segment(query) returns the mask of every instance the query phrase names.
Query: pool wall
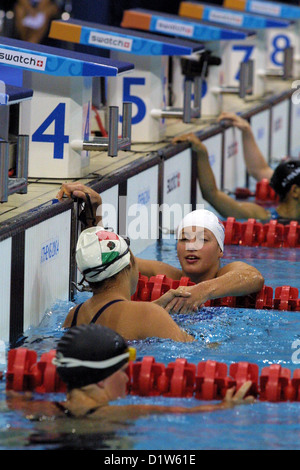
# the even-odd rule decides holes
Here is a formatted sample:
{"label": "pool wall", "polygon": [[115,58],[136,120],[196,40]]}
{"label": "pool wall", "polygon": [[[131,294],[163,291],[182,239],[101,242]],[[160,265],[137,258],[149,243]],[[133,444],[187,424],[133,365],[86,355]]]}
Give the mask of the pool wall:
{"label": "pool wall", "polygon": [[[54,200],[1,224],[0,229],[0,339],[13,344],[28,327],[38,325],[47,309],[51,307],[57,299],[70,300],[73,293],[71,281],[78,278],[74,257],[78,228],[78,208],[76,202],[65,200],[62,204]],[[136,255],[159,238],[167,236],[169,228],[174,230],[184,212],[195,208],[197,204],[204,204],[197,180],[196,159],[186,142],[175,146],[170,144],[160,150],[151,152],[132,163],[113,172],[90,186],[102,195],[104,226],[112,227],[117,233],[131,235],[131,248]],[[300,110],[293,89],[264,100],[240,115],[250,120],[257,141],[264,155],[268,155],[270,163],[278,161],[284,156],[289,155],[297,159],[300,155]],[[198,134],[208,147],[211,165],[219,188],[233,190],[237,187],[251,187],[255,183],[247,174],[244,163],[240,130],[216,124],[203,129]]]}

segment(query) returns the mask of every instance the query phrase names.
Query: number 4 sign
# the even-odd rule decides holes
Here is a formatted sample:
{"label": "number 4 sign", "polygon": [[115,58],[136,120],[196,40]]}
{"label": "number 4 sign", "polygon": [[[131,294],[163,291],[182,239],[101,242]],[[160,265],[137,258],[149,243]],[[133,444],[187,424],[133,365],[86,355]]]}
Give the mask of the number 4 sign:
{"label": "number 4 sign", "polygon": [[[64,144],[69,142],[69,137],[64,134],[65,124],[65,103],[59,103],[46,119],[42,123],[38,128],[32,135],[32,142],[46,142],[53,143],[53,159],[64,159]],[[54,133],[46,133],[47,130],[52,123],[54,123]]]}
{"label": "number 4 sign", "polygon": [[[30,108],[26,114],[20,119],[21,131],[27,130],[30,137],[29,148],[29,177],[64,178],[81,177],[88,173],[89,155],[86,151],[82,152],[74,150],[71,146],[73,140],[88,140],[90,131],[90,111],[92,80],[88,78],[77,77],[72,79],[75,84],[70,84],[71,80],[67,77],[55,77],[55,79],[47,81],[47,86],[43,83],[43,88],[48,91],[38,90],[38,84],[34,83],[35,89]],[[32,79],[37,80],[38,73]],[[28,126],[28,115],[30,121]]]}

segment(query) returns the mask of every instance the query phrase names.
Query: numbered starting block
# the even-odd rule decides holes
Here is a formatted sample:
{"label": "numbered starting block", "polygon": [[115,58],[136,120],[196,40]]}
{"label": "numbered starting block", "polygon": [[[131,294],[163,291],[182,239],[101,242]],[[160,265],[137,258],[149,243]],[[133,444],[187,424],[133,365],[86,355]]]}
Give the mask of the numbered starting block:
{"label": "numbered starting block", "polygon": [[224,93],[234,93],[244,98],[253,92],[253,61],[244,61],[238,66],[239,78],[239,86],[232,87],[225,81],[224,64],[224,44],[233,40],[240,40],[245,41],[252,36],[255,36],[255,32],[243,29],[237,29],[192,19],[182,18],[176,15],[171,15],[143,9],[124,10],[121,26],[127,28],[139,29],[169,36],[182,37],[198,41],[204,42],[207,54],[191,64],[184,63],[180,60],[173,61],[173,73],[172,88],[174,95],[174,107],[179,106],[182,93],[182,82],[176,78],[184,71],[185,75],[200,76],[202,83],[202,96],[201,109],[202,115],[218,115],[222,110],[222,97]]}
{"label": "numbered starting block", "polygon": [[[97,48],[110,50],[110,58],[126,61],[129,56],[134,65],[134,72],[128,76],[122,76],[107,82],[107,89],[108,102],[118,105],[123,101],[133,102],[132,131],[132,141],[139,142],[156,142],[161,140],[165,133],[165,122],[163,118],[170,117],[182,118],[184,122],[190,122],[191,118],[200,116],[200,85],[197,89],[198,104],[191,108],[193,78],[186,77],[184,91],[181,95],[181,107],[174,109],[169,106],[170,100],[168,94],[169,56],[189,56],[194,54],[198,57],[204,50],[204,46],[198,42],[194,42],[178,38],[167,38],[148,33],[80,21],[74,19],[67,21],[52,21],[49,36],[56,39],[77,43]],[[183,79],[181,74],[181,88]]]}
{"label": "numbered starting block", "polygon": [[230,8],[241,11],[249,12],[254,14],[263,15],[283,20],[288,20],[294,23],[294,26],[290,26],[287,30],[281,31],[271,28],[267,33],[268,61],[268,66],[276,70],[281,68],[285,49],[291,47],[294,49],[293,54],[293,68],[293,77],[298,78],[300,74],[300,7],[299,7],[281,2],[269,2],[258,0],[223,0],[223,6],[226,8]]}
{"label": "numbered starting block", "polygon": [[[295,25],[290,20],[280,19],[244,12],[237,11],[229,8],[219,7],[202,3],[190,1],[184,1],[180,3],[179,12],[180,16],[212,22],[232,27],[243,28],[255,30],[256,35],[248,38],[247,41],[233,41],[224,45],[224,55],[226,83],[232,86],[238,86],[239,73],[236,68],[236,64],[242,61],[253,60],[255,64],[255,71],[253,79],[253,95],[258,97],[264,95],[267,90],[266,78],[272,76],[281,77],[285,79],[293,77],[293,46],[295,46],[295,40],[291,41],[289,38],[295,33]],[[280,48],[280,52],[276,45],[280,40],[285,46]]]}
{"label": "numbered starting block", "polygon": [[[89,173],[89,151],[91,147],[95,150],[107,150],[110,146],[108,142],[90,143],[90,121],[93,77],[115,77],[134,68],[133,63],[115,61],[86,54],[0,37],[0,64],[4,66],[1,73],[0,78],[5,81],[5,68],[8,76],[11,68],[17,68],[22,72],[23,86],[31,88],[34,92],[32,100],[24,103],[19,122],[19,133],[29,135],[29,162],[28,173],[29,177],[66,178],[80,177]],[[112,156],[116,154],[115,147]]]}
{"label": "numbered starting block", "polygon": [[33,90],[9,85],[0,80],[0,175],[0,203],[8,201],[8,196],[14,193],[27,193],[28,167],[28,148],[29,140],[28,135],[19,135],[18,121],[14,117],[22,113],[22,108],[27,100],[32,100]]}

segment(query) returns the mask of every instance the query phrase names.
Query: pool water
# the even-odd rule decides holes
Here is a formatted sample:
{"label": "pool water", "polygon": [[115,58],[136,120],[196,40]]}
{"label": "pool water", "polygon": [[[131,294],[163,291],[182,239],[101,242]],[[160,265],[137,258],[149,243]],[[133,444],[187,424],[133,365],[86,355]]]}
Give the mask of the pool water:
{"label": "pool water", "polygon": [[[0,407],[0,449],[116,449],[173,450],[228,449],[300,449],[300,404],[291,402],[279,403],[258,402],[254,404],[216,412],[187,415],[166,415],[141,418],[134,422],[110,424],[98,423],[87,420],[59,419],[47,419],[40,421],[31,421],[20,411],[10,409],[5,399],[5,385],[2,380]],[[194,335],[197,340],[193,343],[179,343],[155,338],[133,342],[137,350],[137,359],[150,355],[166,365],[180,357],[193,364],[210,359],[230,364],[234,362],[245,361],[258,364],[259,368],[278,363],[292,371],[300,367],[300,351],[298,355],[299,361],[293,361],[293,342],[300,339],[300,312],[288,312],[220,307],[204,307],[196,314],[174,315],[174,319],[182,327]],[[258,268],[265,277],[265,284],[272,287],[290,285],[300,290],[300,250],[259,248],[252,248],[236,246],[226,246],[223,264],[236,260],[244,261]],[[27,331],[20,343],[24,347],[36,350],[39,355],[56,347],[56,343],[63,333],[62,325],[67,312],[74,304],[70,302],[57,302],[50,311],[46,312],[40,325]],[[169,239],[147,248],[140,256],[149,259],[158,259],[178,266],[175,240]],[[193,397],[184,399],[161,397],[149,398],[129,396],[125,399],[119,400],[114,404],[150,403],[194,406],[201,403]],[[64,394],[36,395],[35,399],[46,400],[63,400]],[[78,293],[77,302],[82,301],[90,294]]]}

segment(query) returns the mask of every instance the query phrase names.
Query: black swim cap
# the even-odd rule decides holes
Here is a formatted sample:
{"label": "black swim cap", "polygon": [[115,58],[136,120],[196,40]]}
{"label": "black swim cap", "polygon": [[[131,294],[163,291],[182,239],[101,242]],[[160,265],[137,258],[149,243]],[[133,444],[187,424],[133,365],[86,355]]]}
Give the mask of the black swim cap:
{"label": "black swim cap", "polygon": [[126,341],[117,333],[109,328],[99,325],[91,324],[89,325],[81,325],[70,328],[66,334],[61,339],[58,344],[56,351],[56,357],[53,362],[57,367],[57,371],[62,380],[67,384],[69,390],[98,382],[108,377],[118,370],[129,361],[129,351]]}
{"label": "black swim cap", "polygon": [[289,191],[293,184],[300,186],[300,160],[289,160],[279,164],[274,171],[273,175],[270,182],[270,185],[279,196],[282,201]]}

